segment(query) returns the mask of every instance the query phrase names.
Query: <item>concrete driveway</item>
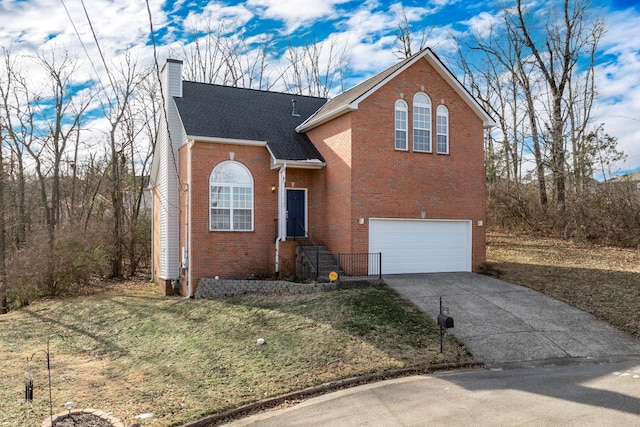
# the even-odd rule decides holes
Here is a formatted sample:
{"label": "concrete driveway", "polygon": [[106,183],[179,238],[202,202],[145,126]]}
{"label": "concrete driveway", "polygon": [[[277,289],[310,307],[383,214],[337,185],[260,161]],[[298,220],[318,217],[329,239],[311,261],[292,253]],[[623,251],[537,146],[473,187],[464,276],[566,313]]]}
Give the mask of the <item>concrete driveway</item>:
{"label": "concrete driveway", "polygon": [[447,330],[464,342],[480,363],[492,366],[512,364],[523,365],[535,365],[543,362],[616,361],[640,358],[640,341],[608,325],[589,314],[530,289],[485,276],[472,273],[436,273],[430,274],[395,275],[385,276],[384,281],[392,288],[435,319],[439,312],[439,297],[442,296],[444,306],[449,308],[449,314],[454,320],[454,328]]}

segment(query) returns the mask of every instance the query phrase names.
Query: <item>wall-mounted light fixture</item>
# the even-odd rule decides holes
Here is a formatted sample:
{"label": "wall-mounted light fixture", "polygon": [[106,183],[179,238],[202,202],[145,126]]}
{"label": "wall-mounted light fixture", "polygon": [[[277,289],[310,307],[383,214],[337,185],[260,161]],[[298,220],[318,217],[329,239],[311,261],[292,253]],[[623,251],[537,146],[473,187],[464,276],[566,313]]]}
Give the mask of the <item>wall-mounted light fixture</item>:
{"label": "wall-mounted light fixture", "polygon": [[276,187],[277,186],[273,185],[271,187],[271,192],[274,193],[275,193]]}
{"label": "wall-mounted light fixture", "polygon": [[426,215],[426,210],[424,207],[421,211],[421,218],[424,219],[425,219]]}

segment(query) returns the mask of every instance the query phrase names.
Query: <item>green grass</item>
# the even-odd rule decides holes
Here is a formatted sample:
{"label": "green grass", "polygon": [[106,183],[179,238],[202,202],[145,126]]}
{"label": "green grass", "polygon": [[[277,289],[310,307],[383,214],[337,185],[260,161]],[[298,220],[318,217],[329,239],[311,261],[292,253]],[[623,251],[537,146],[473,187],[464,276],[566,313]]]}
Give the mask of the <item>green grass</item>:
{"label": "green grass", "polygon": [[[303,296],[247,296],[216,300],[191,300],[158,296],[149,285],[115,293],[81,297],[69,300],[42,301],[0,317],[0,399],[3,408],[0,414],[0,426],[27,426],[40,424],[49,414],[46,361],[43,352],[35,353],[30,370],[36,379],[34,403],[26,403],[22,395],[27,357],[46,347],[47,339],[51,333],[61,333],[65,338],[51,337],[51,345],[54,413],[63,411],[65,402],[74,400],[76,408],[89,407],[109,411],[129,425],[135,422],[160,426],[177,425],[251,402],[339,379],[402,368],[424,369],[436,364],[472,361],[472,357],[456,339],[447,334],[444,354],[439,354],[438,329],[429,318],[385,287],[354,289]],[[134,415],[146,412],[154,413],[152,420],[135,420]],[[266,339],[266,345],[256,345],[256,338]]]}

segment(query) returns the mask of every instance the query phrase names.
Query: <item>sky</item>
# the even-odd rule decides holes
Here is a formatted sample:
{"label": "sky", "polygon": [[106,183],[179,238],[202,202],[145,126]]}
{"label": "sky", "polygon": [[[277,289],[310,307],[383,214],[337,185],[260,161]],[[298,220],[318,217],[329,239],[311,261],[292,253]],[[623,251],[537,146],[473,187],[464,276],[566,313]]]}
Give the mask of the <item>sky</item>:
{"label": "sky", "polygon": [[[484,35],[505,5],[513,5],[515,0],[478,1],[470,0],[403,0],[397,1],[375,0],[356,1],[344,0],[261,0],[227,1],[183,0],[171,1],[151,0],[0,0],[0,48],[11,49],[12,54],[33,58],[38,52],[63,49],[78,58],[78,84],[82,86],[105,70],[96,41],[106,62],[116,61],[126,52],[135,57],[139,64],[153,64],[156,58],[161,67],[168,56],[180,60],[180,46],[191,42],[190,35],[204,24],[224,21],[229,34],[242,33],[247,40],[268,40],[272,48],[271,61],[275,64],[283,60],[284,47],[292,40],[302,43],[327,40],[345,48],[349,62],[349,77],[344,86],[350,87],[396,63],[400,59],[394,49],[399,12],[404,11],[415,35],[428,30],[428,44],[451,69],[455,67],[447,61],[454,56],[456,46],[450,35]],[[599,96],[592,115],[594,124],[605,123],[605,132],[618,138],[619,147],[628,157],[616,167],[622,172],[640,169],[640,6],[636,0],[593,0],[593,6],[607,21],[608,30],[601,41],[596,60],[596,74]],[[37,70],[27,66],[31,79],[38,79]]]}

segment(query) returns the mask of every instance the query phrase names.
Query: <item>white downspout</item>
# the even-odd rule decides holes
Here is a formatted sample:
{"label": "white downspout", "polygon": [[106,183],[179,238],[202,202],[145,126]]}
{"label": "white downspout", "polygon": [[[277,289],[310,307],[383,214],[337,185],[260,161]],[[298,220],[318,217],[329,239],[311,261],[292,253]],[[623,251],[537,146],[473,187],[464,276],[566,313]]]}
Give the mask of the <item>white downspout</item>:
{"label": "white downspout", "polygon": [[280,242],[286,240],[286,203],[285,194],[286,172],[286,164],[283,164],[279,170],[278,197],[278,236],[276,240],[275,273],[279,273]]}

